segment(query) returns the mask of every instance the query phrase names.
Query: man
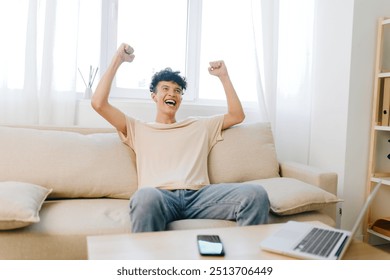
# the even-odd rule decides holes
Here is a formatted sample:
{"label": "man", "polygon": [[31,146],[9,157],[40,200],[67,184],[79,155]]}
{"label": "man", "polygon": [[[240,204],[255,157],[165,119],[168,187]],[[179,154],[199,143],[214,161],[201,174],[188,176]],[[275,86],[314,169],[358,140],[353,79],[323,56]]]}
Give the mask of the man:
{"label": "man", "polygon": [[221,61],[210,62],[209,73],[219,78],[226,94],[228,109],[226,114],[218,116],[198,118],[189,118],[183,121],[176,121],[176,114],[182,102],[182,96],[187,84],[185,78],[168,68],[155,74],[150,85],[151,97],[156,104],[157,112],[154,123],[146,123],[127,116],[109,103],[108,99],[112,82],[118,69],[123,62],[132,62],[135,57],[133,48],[126,44],[121,44],[113,58],[111,63],[106,72],[102,77],[92,98],[92,105],[95,110],[117,129],[122,141],[135,151],[136,157],[139,188],[130,200],[130,213],[133,232],[158,231],[165,230],[169,222],[182,219],[216,219],[235,220],[240,225],[249,225],[266,223],[268,218],[269,202],[267,194],[261,186],[252,184],[222,184],[210,185],[207,170],[207,158],[211,149],[218,141],[222,140],[222,130],[226,129],[243,121],[245,117],[242,106],[229,77],[225,63]]}

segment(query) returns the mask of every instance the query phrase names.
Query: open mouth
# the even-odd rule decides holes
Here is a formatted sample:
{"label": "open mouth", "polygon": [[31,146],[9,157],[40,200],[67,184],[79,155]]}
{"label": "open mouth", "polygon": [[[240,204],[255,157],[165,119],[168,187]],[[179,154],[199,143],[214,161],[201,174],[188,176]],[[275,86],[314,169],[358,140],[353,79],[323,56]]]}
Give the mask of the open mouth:
{"label": "open mouth", "polygon": [[165,104],[167,104],[167,105],[172,107],[176,106],[176,101],[168,99],[169,100],[165,100]]}

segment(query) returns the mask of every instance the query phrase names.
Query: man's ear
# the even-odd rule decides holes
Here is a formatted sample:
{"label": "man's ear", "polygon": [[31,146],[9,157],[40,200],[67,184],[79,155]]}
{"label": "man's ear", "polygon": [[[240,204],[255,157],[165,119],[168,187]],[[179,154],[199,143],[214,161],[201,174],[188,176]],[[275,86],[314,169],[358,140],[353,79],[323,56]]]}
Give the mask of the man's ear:
{"label": "man's ear", "polygon": [[155,103],[156,101],[157,103],[156,96],[157,94],[153,92],[151,93],[151,97]]}

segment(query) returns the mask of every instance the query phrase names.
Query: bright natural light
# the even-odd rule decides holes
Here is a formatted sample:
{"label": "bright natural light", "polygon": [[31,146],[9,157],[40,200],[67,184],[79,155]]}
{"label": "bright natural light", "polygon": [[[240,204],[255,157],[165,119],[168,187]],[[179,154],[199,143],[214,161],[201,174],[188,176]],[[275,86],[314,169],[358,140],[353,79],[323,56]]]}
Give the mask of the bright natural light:
{"label": "bright natural light", "polygon": [[118,0],[118,25],[117,42],[118,46],[123,42],[128,43],[134,47],[136,58],[131,65],[125,64],[118,72],[116,79],[116,85],[121,88],[148,89],[151,77],[155,72],[170,66],[174,70],[178,70],[185,74],[186,31],[187,23],[187,1],[179,0],[145,0],[141,1],[137,0]]}
{"label": "bright natural light", "polygon": [[[36,71],[39,84],[41,80],[42,70],[46,68],[48,52],[52,52],[52,56],[56,62],[48,76],[51,80],[56,91],[73,91],[84,92],[92,76],[96,75],[93,88],[97,85],[100,76],[111,59],[114,51],[123,41],[134,46],[136,58],[132,64],[124,64],[117,73],[112,93],[114,97],[121,91],[121,97],[134,98],[133,92],[145,92],[148,88],[151,77],[155,72],[167,67],[178,70],[189,79],[191,92],[185,95],[186,100],[225,100],[224,91],[218,79],[210,75],[207,70],[209,61],[221,59],[225,61],[233,83],[242,101],[257,101],[252,14],[252,0],[204,0],[200,6],[198,1],[168,0],[108,0],[104,2],[93,0],[73,0],[52,2],[47,0],[39,0],[35,4],[26,0],[7,1],[6,9],[0,9],[1,33],[15,43],[2,50],[0,72],[5,87],[12,89],[23,89],[25,68]],[[49,21],[54,30],[53,45],[44,45],[51,35],[45,28]],[[26,60],[26,54],[36,51],[36,61]],[[28,29],[36,36],[27,42],[25,35]],[[102,36],[106,32],[110,38],[116,38],[116,43]],[[28,18],[33,18],[37,22],[28,25]],[[47,10],[56,11],[48,15]],[[102,3],[108,5],[102,9]],[[12,29],[4,27],[13,25]]]}
{"label": "bright natural light", "polygon": [[90,70],[97,69],[97,71],[94,82],[94,86],[96,86],[100,72],[98,68],[100,64],[101,42],[101,7],[96,0],[82,0],[79,5],[80,12],[78,40],[77,63],[78,67],[84,78],[85,82],[83,81],[79,72],[77,74],[77,91],[84,91],[85,86],[90,78]]}
{"label": "bright natural light", "polygon": [[[188,36],[194,34],[187,34],[187,1],[179,0],[162,1],[158,0],[136,1],[138,0],[118,0],[118,33],[117,44],[128,42],[134,46],[136,57],[132,65],[124,65],[117,74],[116,86],[120,88],[141,89],[147,89],[152,74],[166,67],[170,67],[175,70],[179,70],[185,75],[189,74],[185,72],[186,66],[193,69],[197,65],[188,65],[188,55],[196,55],[186,53]],[[199,73],[194,73],[200,77],[196,80],[200,85],[193,88],[199,88],[198,96],[193,98],[203,99],[225,100],[224,92],[218,79],[209,75],[207,68],[210,61],[224,59],[227,65],[230,75],[242,101],[257,101],[255,69],[251,0],[208,0],[202,2],[201,23],[201,43],[197,42],[201,48]],[[196,12],[189,9],[189,13]],[[191,29],[190,32],[197,32]]]}
{"label": "bright natural light", "polygon": [[302,92],[302,87],[308,79],[306,75],[310,75],[310,68],[312,56],[312,51],[314,12],[314,1],[297,1],[293,3],[287,0],[283,0],[280,6],[279,36],[279,65],[278,69],[279,88],[279,92],[286,96],[294,96],[298,93]]}
{"label": "bright natural light", "polygon": [[8,1],[6,8],[5,9],[4,3],[0,9],[0,33],[3,38],[14,43],[12,45],[2,43],[0,47],[0,83],[11,89],[23,89],[25,70],[25,56],[26,36],[28,5],[27,6],[28,0],[18,0],[14,1]]}
{"label": "bright natural light", "polygon": [[242,101],[257,101],[253,36],[251,0],[236,0],[232,1],[218,0],[208,0],[203,2],[202,23],[200,88],[199,98],[204,99],[225,99],[224,93],[219,82],[208,74],[207,69],[209,61],[217,60],[221,59],[225,61],[233,83],[239,96]]}

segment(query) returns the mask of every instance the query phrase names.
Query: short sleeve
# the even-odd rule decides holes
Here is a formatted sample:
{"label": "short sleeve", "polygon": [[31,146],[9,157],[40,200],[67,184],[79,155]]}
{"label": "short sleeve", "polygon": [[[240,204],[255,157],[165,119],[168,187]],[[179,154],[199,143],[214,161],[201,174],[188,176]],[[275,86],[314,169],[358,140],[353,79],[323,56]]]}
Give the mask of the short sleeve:
{"label": "short sleeve", "polygon": [[208,133],[209,147],[209,151],[211,150],[214,145],[218,142],[223,140],[222,133],[222,129],[223,125],[224,115],[219,115],[215,116],[202,119],[205,121]]}
{"label": "short sleeve", "polygon": [[120,138],[123,143],[127,145],[132,149],[134,150],[135,138],[135,127],[136,121],[134,118],[127,116],[126,117],[126,125],[127,135],[124,135],[121,131],[117,131]]}

